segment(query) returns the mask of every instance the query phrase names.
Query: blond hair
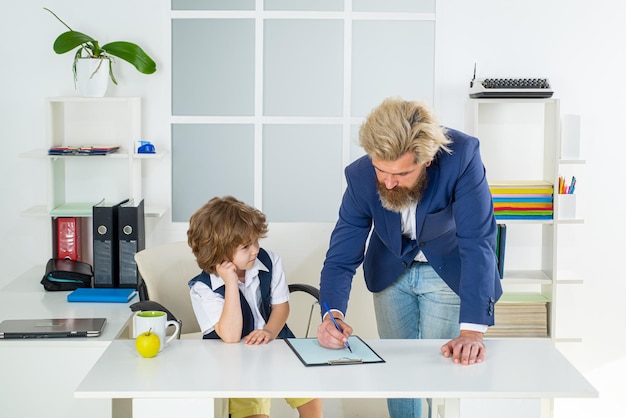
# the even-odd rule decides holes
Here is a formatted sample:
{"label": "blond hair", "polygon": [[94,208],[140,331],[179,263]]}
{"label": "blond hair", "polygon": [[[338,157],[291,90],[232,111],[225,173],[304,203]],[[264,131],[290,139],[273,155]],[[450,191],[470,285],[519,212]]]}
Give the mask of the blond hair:
{"label": "blond hair", "polygon": [[191,216],[189,228],[187,232],[188,242],[200,268],[209,273],[215,273],[217,265],[226,260],[231,260],[239,245],[246,245],[266,236],[268,229],[265,215],[260,211],[242,202],[231,196],[221,198],[215,197],[199,209]]}
{"label": "blond hair", "polygon": [[433,113],[425,104],[414,101],[406,101],[399,98],[387,98],[369,114],[359,130],[359,143],[371,158],[387,161],[394,161],[408,152],[412,152],[415,156],[415,162],[422,164],[431,161],[440,150],[450,153],[452,152],[448,146],[452,141],[446,136],[446,129],[439,125]]}

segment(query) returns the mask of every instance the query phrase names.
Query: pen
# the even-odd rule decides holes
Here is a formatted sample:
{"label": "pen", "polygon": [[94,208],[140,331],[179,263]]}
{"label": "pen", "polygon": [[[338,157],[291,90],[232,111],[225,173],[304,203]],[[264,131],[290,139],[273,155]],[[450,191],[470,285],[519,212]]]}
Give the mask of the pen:
{"label": "pen", "polygon": [[[336,320],[332,314],[326,302],[323,302],[323,305],[324,309],[327,313],[331,319],[337,330],[341,332],[341,329],[336,321]],[[350,346],[348,342],[347,341],[344,343],[346,348],[352,353],[351,347]]]}

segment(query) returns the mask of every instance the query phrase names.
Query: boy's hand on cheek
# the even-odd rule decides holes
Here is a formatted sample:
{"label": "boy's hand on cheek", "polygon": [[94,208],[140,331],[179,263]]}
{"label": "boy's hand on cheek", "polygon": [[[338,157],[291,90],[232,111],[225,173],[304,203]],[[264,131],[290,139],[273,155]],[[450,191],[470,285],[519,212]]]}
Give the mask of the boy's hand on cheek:
{"label": "boy's hand on cheek", "polygon": [[238,279],[237,271],[237,267],[231,261],[225,260],[216,267],[216,271],[218,276],[227,284],[237,283]]}

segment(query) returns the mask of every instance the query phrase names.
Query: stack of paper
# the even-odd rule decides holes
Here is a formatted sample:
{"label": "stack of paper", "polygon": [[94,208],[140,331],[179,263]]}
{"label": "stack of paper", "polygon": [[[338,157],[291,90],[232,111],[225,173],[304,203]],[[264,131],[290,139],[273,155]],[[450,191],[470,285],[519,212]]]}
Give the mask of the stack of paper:
{"label": "stack of paper", "polygon": [[530,293],[507,293],[495,304],[495,325],[489,328],[485,334],[486,337],[548,337],[547,322],[547,299],[538,294]]}
{"label": "stack of paper", "polygon": [[77,152],[78,155],[105,155],[119,151],[120,145],[114,145],[112,146],[82,146],[78,147]]}
{"label": "stack of paper", "polygon": [[494,213],[497,220],[540,220],[553,218],[553,185],[547,182],[540,181],[536,182],[522,181],[524,182],[507,181],[509,182],[490,182],[489,185],[492,195],[494,206]]}
{"label": "stack of paper", "polygon": [[102,146],[54,146],[48,149],[48,155],[105,155],[116,152],[120,149],[120,145],[104,145]]}

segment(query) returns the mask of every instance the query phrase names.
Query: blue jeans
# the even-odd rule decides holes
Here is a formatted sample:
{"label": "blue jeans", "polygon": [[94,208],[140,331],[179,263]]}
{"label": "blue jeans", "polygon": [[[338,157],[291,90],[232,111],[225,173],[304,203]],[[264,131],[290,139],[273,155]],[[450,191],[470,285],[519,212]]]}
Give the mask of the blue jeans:
{"label": "blue jeans", "polygon": [[[423,263],[413,263],[413,265],[388,287],[382,291],[373,294],[373,298],[379,336],[383,339],[451,339],[457,337],[460,332],[459,316],[460,310],[460,299],[437,274],[429,264]],[[422,404],[421,399],[387,399],[390,418],[422,418]]]}

